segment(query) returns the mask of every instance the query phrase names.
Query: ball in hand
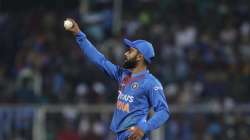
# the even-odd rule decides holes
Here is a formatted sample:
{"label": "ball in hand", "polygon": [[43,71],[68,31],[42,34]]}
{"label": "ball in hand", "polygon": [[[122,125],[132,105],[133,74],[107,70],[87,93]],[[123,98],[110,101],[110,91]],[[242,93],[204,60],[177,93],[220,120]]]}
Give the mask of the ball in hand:
{"label": "ball in hand", "polygon": [[73,22],[69,20],[65,20],[64,23],[64,27],[65,29],[69,29],[73,27]]}

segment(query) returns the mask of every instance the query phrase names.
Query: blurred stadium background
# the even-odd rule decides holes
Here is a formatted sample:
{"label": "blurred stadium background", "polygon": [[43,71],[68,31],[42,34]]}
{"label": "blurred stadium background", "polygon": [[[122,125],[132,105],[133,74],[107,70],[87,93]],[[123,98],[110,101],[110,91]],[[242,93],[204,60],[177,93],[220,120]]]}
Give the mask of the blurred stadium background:
{"label": "blurred stadium background", "polygon": [[63,30],[63,20],[67,17],[72,17],[81,23],[82,30],[87,33],[90,39],[97,47],[103,53],[116,64],[122,64],[124,49],[122,43],[122,38],[127,37],[131,39],[142,38],[152,41],[157,52],[157,56],[150,69],[163,83],[172,115],[170,119],[163,127],[151,134],[152,140],[250,140],[250,134],[250,14],[250,0],[244,0],[35,0],[0,0],[0,140],[114,140],[114,136],[108,128],[116,98],[117,85],[109,79],[94,66],[87,61],[78,48],[72,35]]}

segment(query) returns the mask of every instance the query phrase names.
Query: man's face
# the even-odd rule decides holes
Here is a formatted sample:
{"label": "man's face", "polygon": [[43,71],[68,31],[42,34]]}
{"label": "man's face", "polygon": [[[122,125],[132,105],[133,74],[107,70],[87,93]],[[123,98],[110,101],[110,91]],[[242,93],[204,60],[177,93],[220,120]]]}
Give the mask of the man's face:
{"label": "man's face", "polygon": [[125,59],[124,62],[123,67],[127,69],[132,69],[136,67],[139,61],[140,61],[138,57],[139,53],[137,49],[130,47],[124,54]]}

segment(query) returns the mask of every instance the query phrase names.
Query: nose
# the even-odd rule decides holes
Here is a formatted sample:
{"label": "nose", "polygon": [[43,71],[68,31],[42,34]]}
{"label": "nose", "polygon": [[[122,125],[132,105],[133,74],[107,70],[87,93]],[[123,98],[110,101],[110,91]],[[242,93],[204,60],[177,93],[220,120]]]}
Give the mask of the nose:
{"label": "nose", "polygon": [[127,50],[124,54],[125,58],[126,56],[127,58],[128,52]]}

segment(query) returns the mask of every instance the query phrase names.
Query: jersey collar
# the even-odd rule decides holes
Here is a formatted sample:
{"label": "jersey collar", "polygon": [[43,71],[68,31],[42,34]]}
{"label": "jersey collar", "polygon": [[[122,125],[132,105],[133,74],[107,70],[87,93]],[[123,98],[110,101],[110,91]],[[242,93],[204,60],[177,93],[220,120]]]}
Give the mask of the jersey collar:
{"label": "jersey collar", "polygon": [[147,69],[146,69],[136,74],[132,74],[132,72],[130,70],[126,69],[125,68],[125,72],[126,74],[131,76],[132,77],[136,77],[147,74],[148,72],[149,74],[149,70]]}
{"label": "jersey collar", "polygon": [[150,70],[146,69],[138,73],[130,75],[132,76],[130,77],[136,77],[144,75],[150,72],[148,71]]}

